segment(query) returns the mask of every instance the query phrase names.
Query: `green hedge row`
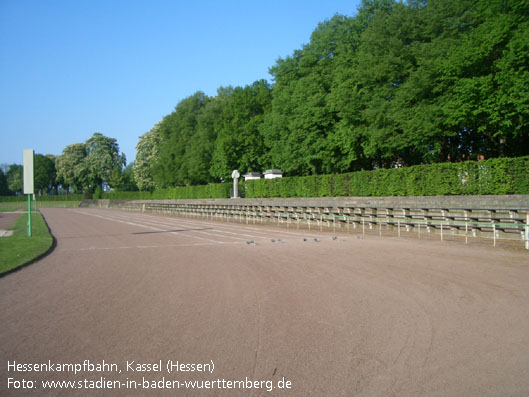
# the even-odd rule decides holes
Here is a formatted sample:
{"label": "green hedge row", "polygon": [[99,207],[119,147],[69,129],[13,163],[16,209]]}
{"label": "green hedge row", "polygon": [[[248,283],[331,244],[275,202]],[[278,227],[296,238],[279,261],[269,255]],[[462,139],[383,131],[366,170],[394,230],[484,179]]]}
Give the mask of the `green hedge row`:
{"label": "green hedge row", "polygon": [[362,171],[344,174],[297,177],[288,177],[269,180],[254,180],[245,183],[245,198],[297,197],[369,196],[425,196],[448,195],[482,195],[529,194],[529,156],[516,158],[499,158],[480,162],[470,161],[462,163],[446,163],[423,165],[394,169],[380,169],[372,171]]}
{"label": "green hedge row", "polygon": [[178,199],[218,198],[230,198],[230,193],[231,183],[221,183],[217,184],[213,184],[192,186],[178,187],[167,189],[160,189],[153,192],[111,192],[102,194],[103,199],[133,200]]}
{"label": "green hedge row", "polygon": [[[42,201],[79,201],[83,200],[83,194],[74,194],[70,195],[58,195],[36,196],[37,202]],[[27,195],[20,196],[0,196],[0,202],[16,202],[27,201]]]}

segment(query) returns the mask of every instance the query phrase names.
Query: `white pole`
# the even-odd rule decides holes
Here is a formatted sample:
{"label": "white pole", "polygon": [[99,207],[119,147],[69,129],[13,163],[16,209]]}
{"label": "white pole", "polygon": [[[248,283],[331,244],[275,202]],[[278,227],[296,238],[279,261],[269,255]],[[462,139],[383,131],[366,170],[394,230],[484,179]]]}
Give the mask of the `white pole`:
{"label": "white pole", "polygon": [[493,246],[496,246],[496,227],[494,223],[493,226],[493,239],[494,243]]}
{"label": "white pole", "polygon": [[528,250],[529,250],[529,212],[527,213],[527,217],[525,220],[525,249]]}

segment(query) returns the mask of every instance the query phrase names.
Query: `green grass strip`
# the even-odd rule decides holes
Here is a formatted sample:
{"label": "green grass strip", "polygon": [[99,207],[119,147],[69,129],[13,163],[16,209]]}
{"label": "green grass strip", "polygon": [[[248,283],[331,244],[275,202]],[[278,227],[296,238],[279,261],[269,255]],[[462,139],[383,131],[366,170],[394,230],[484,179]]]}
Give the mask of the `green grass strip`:
{"label": "green grass strip", "polygon": [[33,261],[48,251],[53,246],[53,239],[41,214],[33,212],[31,217],[32,225],[32,237],[27,237],[27,214],[21,214],[10,228],[13,232],[12,236],[0,238],[0,275],[25,265]]}

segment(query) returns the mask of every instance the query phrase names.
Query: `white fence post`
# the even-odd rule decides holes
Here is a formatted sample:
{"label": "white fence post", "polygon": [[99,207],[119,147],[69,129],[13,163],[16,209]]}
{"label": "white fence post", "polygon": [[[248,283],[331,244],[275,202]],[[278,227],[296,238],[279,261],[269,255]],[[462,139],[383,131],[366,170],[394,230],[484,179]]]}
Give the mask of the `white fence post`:
{"label": "white fence post", "polygon": [[493,245],[495,248],[496,244],[496,226],[497,225],[493,224]]}
{"label": "white fence post", "polygon": [[528,250],[529,250],[529,213],[528,211],[527,216],[525,219],[525,249]]}

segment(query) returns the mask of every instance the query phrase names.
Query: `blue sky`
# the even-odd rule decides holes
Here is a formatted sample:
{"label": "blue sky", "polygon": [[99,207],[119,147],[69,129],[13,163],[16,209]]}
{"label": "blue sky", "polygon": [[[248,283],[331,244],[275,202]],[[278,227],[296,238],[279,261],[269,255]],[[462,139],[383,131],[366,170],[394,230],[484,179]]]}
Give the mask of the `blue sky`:
{"label": "blue sky", "polygon": [[178,102],[200,90],[213,97],[220,86],[243,86],[259,79],[271,80],[268,70],[279,57],[284,58],[307,43],[317,24],[337,14],[354,15],[361,0],[311,0],[223,1],[201,0],[186,1],[136,0],[0,0],[0,164],[22,163],[22,149],[33,148],[37,153],[60,155],[66,145],[86,141],[95,131],[117,139],[121,151],[125,153],[128,163],[134,161],[135,149],[139,136],[151,129],[154,124],[173,111]]}

